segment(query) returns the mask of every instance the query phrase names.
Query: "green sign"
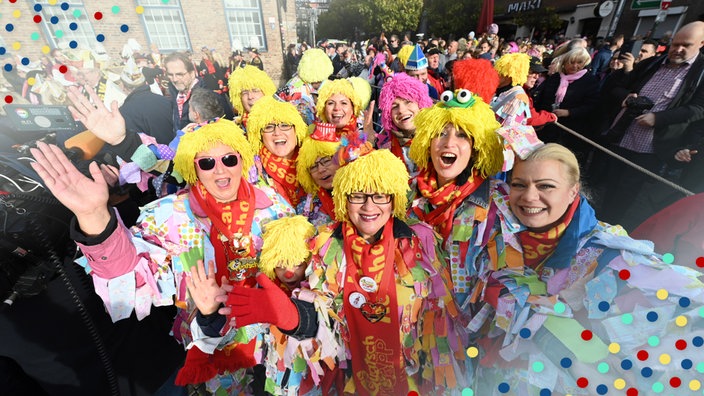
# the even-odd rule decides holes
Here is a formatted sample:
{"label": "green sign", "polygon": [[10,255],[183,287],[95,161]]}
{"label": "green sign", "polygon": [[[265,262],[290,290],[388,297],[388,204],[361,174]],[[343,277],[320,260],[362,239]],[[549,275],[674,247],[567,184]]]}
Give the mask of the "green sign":
{"label": "green sign", "polygon": [[631,5],[631,9],[633,10],[656,9],[660,8],[660,0],[633,0]]}

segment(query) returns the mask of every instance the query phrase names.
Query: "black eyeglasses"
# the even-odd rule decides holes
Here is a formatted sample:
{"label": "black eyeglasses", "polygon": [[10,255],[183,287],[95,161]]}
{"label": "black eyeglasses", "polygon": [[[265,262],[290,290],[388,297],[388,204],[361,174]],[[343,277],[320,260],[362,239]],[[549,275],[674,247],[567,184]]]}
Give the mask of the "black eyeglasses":
{"label": "black eyeglasses", "polygon": [[217,160],[219,159],[224,166],[229,167],[234,167],[238,165],[239,160],[236,154],[227,154],[222,156],[216,157],[205,157],[195,158],[194,161],[197,165],[202,171],[209,171],[214,169]]}
{"label": "black eyeglasses", "polygon": [[386,204],[391,203],[392,195],[388,194],[374,193],[376,194],[356,193],[352,193],[347,195],[347,202],[354,204],[365,204],[370,197],[372,202],[376,204]]}
{"label": "black eyeglasses", "polygon": [[326,158],[322,158],[314,163],[309,169],[310,173],[317,171],[321,168],[326,168],[330,165],[332,161],[331,157],[324,157]]}
{"label": "black eyeglasses", "polygon": [[287,131],[293,128],[294,124],[283,123],[279,123],[277,124],[271,123],[262,128],[262,132],[267,133],[273,133],[277,127],[282,131]]}

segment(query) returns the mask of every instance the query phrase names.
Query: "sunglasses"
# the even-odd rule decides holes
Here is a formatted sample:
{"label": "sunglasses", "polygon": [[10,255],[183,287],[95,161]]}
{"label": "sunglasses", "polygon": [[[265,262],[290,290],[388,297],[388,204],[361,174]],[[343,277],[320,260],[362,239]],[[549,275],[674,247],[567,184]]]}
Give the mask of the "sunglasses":
{"label": "sunglasses", "polygon": [[215,166],[218,159],[222,162],[223,165],[230,168],[238,165],[239,160],[236,154],[227,154],[222,156],[216,157],[205,157],[195,158],[194,161],[201,171],[208,171],[213,170]]}

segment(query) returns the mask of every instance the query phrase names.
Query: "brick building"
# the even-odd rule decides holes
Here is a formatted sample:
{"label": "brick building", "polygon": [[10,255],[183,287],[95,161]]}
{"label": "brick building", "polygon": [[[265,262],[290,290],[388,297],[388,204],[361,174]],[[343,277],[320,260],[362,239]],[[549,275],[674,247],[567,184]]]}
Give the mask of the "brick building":
{"label": "brick building", "polygon": [[52,48],[76,45],[76,51],[89,49],[95,52],[105,51],[114,60],[118,60],[124,44],[132,37],[142,46],[142,52],[148,52],[151,45],[156,45],[162,54],[184,49],[195,52],[196,61],[200,59],[200,48],[205,46],[214,49],[227,59],[232,49],[258,48],[265,66],[265,71],[277,82],[281,82],[284,50],[288,44],[297,42],[295,0],[115,0],[111,2],[92,0],[0,0],[0,44],[5,52],[20,55],[34,61]]}

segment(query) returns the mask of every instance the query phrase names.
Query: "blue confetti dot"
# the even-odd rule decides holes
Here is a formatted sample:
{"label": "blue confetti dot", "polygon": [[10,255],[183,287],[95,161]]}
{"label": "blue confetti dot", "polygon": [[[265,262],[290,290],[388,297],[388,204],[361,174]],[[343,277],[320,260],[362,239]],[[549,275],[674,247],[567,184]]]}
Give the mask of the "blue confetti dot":
{"label": "blue confetti dot", "polygon": [[646,378],[648,378],[652,376],[653,372],[651,368],[649,367],[644,367],[641,371],[641,375]]}
{"label": "blue confetti dot", "polygon": [[14,26],[11,24],[6,24],[5,29],[7,30],[5,31],[12,32],[14,30]]}
{"label": "blue confetti dot", "polygon": [[526,339],[530,337],[531,335],[531,330],[527,328],[523,328],[519,331],[519,335],[523,338]]}
{"label": "blue confetti dot", "polygon": [[700,336],[695,336],[692,340],[692,344],[697,347],[702,347],[700,346],[704,345],[704,338]]}
{"label": "blue confetti dot", "polygon": [[606,385],[602,384],[601,384],[597,386],[596,389],[597,394],[602,395],[606,394],[608,392],[608,388]]}
{"label": "blue confetti dot", "polygon": [[651,311],[647,313],[646,317],[649,322],[654,322],[658,320],[658,315],[655,311]]}
{"label": "blue confetti dot", "polygon": [[693,366],[693,362],[689,359],[683,359],[681,363],[681,367],[686,370],[688,370]]}
{"label": "blue confetti dot", "polygon": [[74,22],[71,22],[69,25],[69,29],[73,31],[77,30],[78,28],[78,24]]}
{"label": "blue confetti dot", "polygon": [[29,64],[30,62],[29,58],[25,57],[21,59],[21,60],[22,65],[26,65],[25,66]]}
{"label": "blue confetti dot", "polygon": [[571,367],[572,363],[571,359],[567,357],[566,357],[562,359],[561,358],[560,364],[563,368],[567,368]]}
{"label": "blue confetti dot", "polygon": [[35,4],[34,6],[34,10],[35,12],[39,12],[43,9],[42,8],[41,4]]}
{"label": "blue confetti dot", "polygon": [[629,370],[631,369],[633,365],[630,359],[625,359],[623,360],[622,360],[620,365],[623,370]]}
{"label": "blue confetti dot", "polygon": [[499,392],[503,393],[507,393],[510,389],[510,385],[507,383],[503,382],[498,385],[498,388]]}
{"label": "blue confetti dot", "polygon": [[544,388],[540,390],[539,396],[551,396],[552,393],[550,389]]}
{"label": "blue confetti dot", "polygon": [[78,44],[75,40],[73,40],[69,42],[69,47],[73,49],[77,48]]}
{"label": "blue confetti dot", "polygon": [[123,32],[127,32],[129,30],[129,26],[125,24],[123,24],[122,26],[121,24],[120,30]]}
{"label": "blue confetti dot", "polygon": [[96,40],[99,42],[103,42],[105,40],[105,36],[103,34],[99,34],[96,36]]}
{"label": "blue confetti dot", "polygon": [[60,5],[61,9],[65,11],[69,9],[70,6],[69,3],[65,2]]}
{"label": "blue confetti dot", "polygon": [[5,47],[0,47],[0,55],[4,55],[6,52],[6,51]]}
{"label": "blue confetti dot", "polygon": [[689,306],[691,302],[689,298],[685,297],[681,297],[679,300],[679,305],[684,308],[688,307]]}
{"label": "blue confetti dot", "polygon": [[8,63],[4,65],[4,70],[8,72],[12,71],[13,67],[11,64]]}
{"label": "blue confetti dot", "polygon": [[598,305],[599,310],[603,312],[607,312],[610,308],[610,304],[606,301],[601,301]]}
{"label": "blue confetti dot", "polygon": [[55,25],[56,24],[58,24],[59,20],[60,19],[56,16],[53,16],[50,18],[50,22]]}

